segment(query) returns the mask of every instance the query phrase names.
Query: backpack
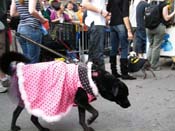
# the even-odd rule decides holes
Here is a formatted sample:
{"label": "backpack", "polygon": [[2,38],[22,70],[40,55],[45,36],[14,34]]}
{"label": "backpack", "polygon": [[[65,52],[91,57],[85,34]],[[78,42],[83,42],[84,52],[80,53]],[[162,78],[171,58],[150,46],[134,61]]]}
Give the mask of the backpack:
{"label": "backpack", "polygon": [[145,8],[145,27],[149,29],[153,29],[157,27],[161,22],[161,14],[159,6],[159,4],[149,4],[149,6]]}

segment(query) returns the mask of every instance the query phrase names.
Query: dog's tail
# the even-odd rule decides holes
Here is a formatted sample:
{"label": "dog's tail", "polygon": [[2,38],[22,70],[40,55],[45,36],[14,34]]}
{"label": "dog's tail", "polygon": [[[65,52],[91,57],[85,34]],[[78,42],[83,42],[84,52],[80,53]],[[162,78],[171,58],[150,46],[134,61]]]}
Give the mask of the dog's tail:
{"label": "dog's tail", "polygon": [[19,62],[30,63],[30,59],[29,59],[22,54],[21,53],[13,52],[9,52],[5,53],[1,56],[0,61],[0,68],[2,71],[3,72],[6,74],[10,75],[14,74],[13,73],[11,66],[11,63],[17,61],[15,62]]}

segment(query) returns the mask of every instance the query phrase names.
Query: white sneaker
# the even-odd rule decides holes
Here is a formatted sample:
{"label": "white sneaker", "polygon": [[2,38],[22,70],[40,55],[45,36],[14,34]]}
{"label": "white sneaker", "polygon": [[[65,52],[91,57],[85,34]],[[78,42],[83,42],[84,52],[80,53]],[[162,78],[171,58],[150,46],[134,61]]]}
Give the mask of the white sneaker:
{"label": "white sneaker", "polygon": [[6,88],[8,88],[10,84],[9,80],[9,76],[6,75],[4,78],[0,79],[0,93],[4,93],[7,92],[8,89]]}
{"label": "white sneaker", "polygon": [[4,93],[7,92],[8,89],[3,86],[1,82],[0,83],[0,93]]}

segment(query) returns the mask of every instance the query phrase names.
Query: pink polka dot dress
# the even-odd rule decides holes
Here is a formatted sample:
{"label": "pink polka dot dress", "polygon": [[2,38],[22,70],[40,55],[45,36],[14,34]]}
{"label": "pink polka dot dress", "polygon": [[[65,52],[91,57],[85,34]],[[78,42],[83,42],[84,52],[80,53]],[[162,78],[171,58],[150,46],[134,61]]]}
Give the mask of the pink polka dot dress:
{"label": "pink polka dot dress", "polygon": [[79,87],[80,87],[84,88],[88,95],[89,99],[89,101],[91,101],[95,98],[98,93],[97,87],[96,86],[93,82],[91,76],[91,64],[89,64],[90,66],[83,66],[76,64],[67,64],[64,62],[57,61],[54,61],[50,62],[45,62],[34,64],[28,64],[26,65],[20,62],[17,66],[17,73],[19,89],[21,96],[21,97],[28,112],[34,115],[42,118],[48,122],[58,121],[59,120],[69,112],[73,105],[75,105],[74,100],[75,95],[78,88]]}

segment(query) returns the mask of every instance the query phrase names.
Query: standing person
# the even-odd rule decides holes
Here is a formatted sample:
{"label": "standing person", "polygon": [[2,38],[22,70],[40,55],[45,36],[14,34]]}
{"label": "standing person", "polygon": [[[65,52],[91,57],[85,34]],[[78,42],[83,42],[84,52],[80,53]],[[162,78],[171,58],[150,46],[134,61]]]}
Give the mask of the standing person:
{"label": "standing person", "polygon": [[63,4],[61,3],[63,2],[61,2],[56,1],[52,3],[52,7],[54,10],[54,11],[50,16],[51,22],[58,22],[59,20],[60,23],[67,22],[71,22],[72,20],[69,16],[68,14],[64,13],[64,9],[65,9]]}
{"label": "standing person", "polygon": [[120,74],[118,74],[116,66],[117,62],[116,63],[116,58],[118,51],[119,44],[120,44],[121,50],[120,59],[120,63],[121,75],[122,79],[126,79],[131,80],[136,79],[128,74],[128,61],[129,41],[127,40],[132,40],[133,38],[133,36],[129,19],[129,0],[108,0],[107,9],[107,11],[111,12],[110,27],[111,32],[110,33],[110,40],[112,48],[110,54],[110,63],[113,76],[120,77]]}
{"label": "standing person", "polygon": [[140,0],[140,1],[137,6],[136,9],[136,21],[137,25],[136,30],[135,45],[134,51],[136,52],[139,58],[144,58],[144,54],[146,53],[146,41],[147,37],[146,34],[145,21],[144,19],[145,9],[149,4],[148,5],[147,0]]}
{"label": "standing person", "polygon": [[[4,24],[0,21],[0,56],[4,53],[6,52],[6,32]],[[7,92],[7,88],[5,84],[8,80],[8,78],[6,74],[2,73],[1,69],[0,72],[0,93],[4,93]]]}
{"label": "standing person", "polygon": [[50,23],[50,19],[51,11],[50,12],[51,8],[49,2],[49,0],[41,0],[42,7],[41,8],[41,12],[44,17],[49,20]]}
{"label": "standing person", "polygon": [[[39,13],[40,8],[40,4],[38,0],[12,0],[10,11],[10,15],[13,16],[20,15],[20,20],[17,31],[19,33],[36,42],[41,43],[42,39],[42,36],[41,25],[49,21]],[[39,62],[40,51],[40,47],[31,43],[24,39],[19,37],[18,39],[23,51],[24,55],[30,59],[31,59],[31,63],[34,63]]]}
{"label": "standing person", "polygon": [[73,21],[79,20],[78,19],[76,13],[73,9],[74,5],[73,7],[73,2],[72,1],[68,1],[67,5],[64,12],[68,15],[69,15],[69,18]]}
{"label": "standing person", "polygon": [[104,58],[104,51],[105,34],[105,30],[106,20],[105,18],[108,14],[107,10],[106,12],[105,0],[83,0],[82,2],[82,6],[84,6],[87,10],[87,15],[85,19],[85,24],[89,27],[88,31],[89,35],[89,41],[88,45],[89,49],[88,56],[89,54],[89,61],[91,61],[96,64],[101,68],[105,69]]}
{"label": "standing person", "polygon": [[[7,36],[7,28],[8,30],[7,21],[7,2],[9,1],[5,0],[0,0],[0,56],[4,53],[8,51],[9,49],[9,44]],[[6,74],[2,73],[1,69],[0,71],[0,93],[4,93],[7,92],[6,83],[8,82],[8,78]]]}
{"label": "standing person", "polygon": [[129,12],[129,18],[131,23],[133,35],[134,35],[133,38],[134,36],[133,41],[131,44],[133,44],[131,46],[133,50],[135,47],[135,38],[136,34],[135,36],[136,32],[136,26],[137,28],[136,18],[136,8],[138,4],[141,0],[132,0],[130,1]]}
{"label": "standing person", "polygon": [[[166,26],[169,20],[171,20],[175,14],[175,11],[173,11],[173,12],[169,14],[168,10],[169,6],[166,0],[161,0],[161,3],[159,0],[160,4],[159,2],[160,15],[161,13],[160,18],[160,24],[156,27],[153,29],[147,29],[148,40],[150,44],[149,47],[147,57],[150,63],[152,68],[154,69],[152,70],[159,71],[160,69],[159,59],[160,57],[160,50],[164,35],[165,35]],[[153,0],[152,2],[154,2]]]}

